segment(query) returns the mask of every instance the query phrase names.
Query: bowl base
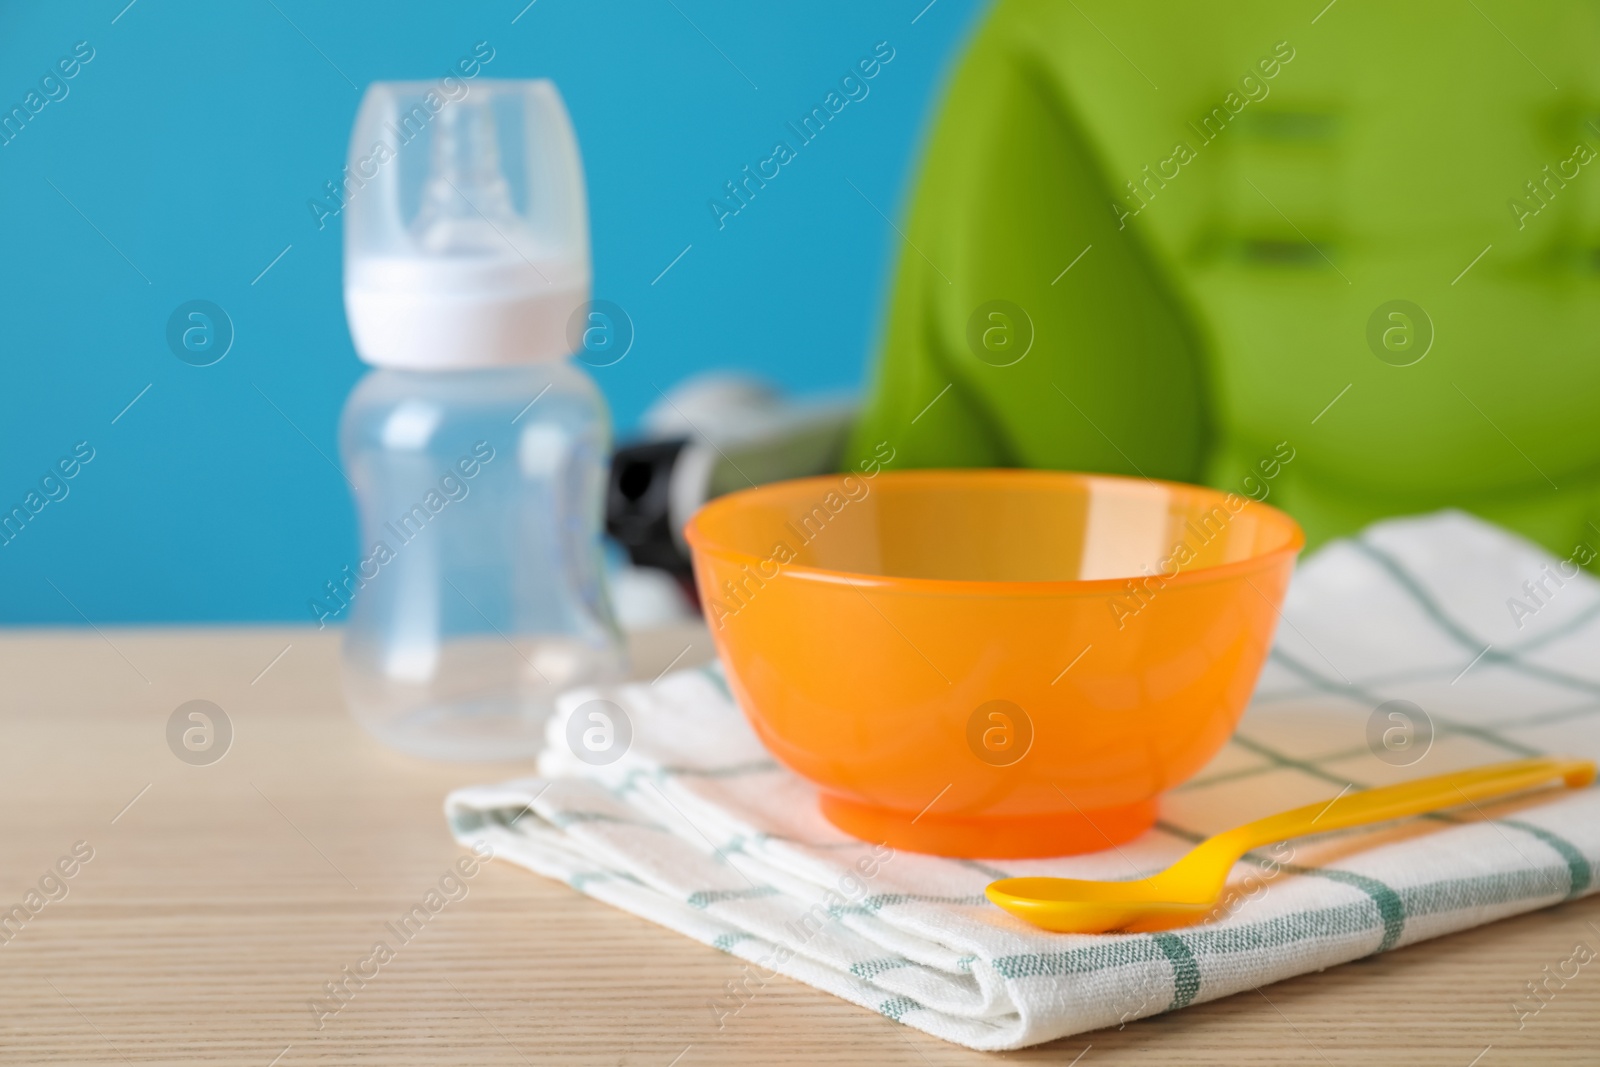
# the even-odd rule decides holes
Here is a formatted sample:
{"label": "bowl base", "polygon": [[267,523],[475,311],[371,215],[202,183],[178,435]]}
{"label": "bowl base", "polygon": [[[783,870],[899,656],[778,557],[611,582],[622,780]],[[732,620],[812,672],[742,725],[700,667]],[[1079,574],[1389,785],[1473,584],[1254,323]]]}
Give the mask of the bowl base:
{"label": "bowl base", "polygon": [[940,815],[930,811],[915,813],[876,807],[825,794],[820,797],[821,812],[834,826],[865,841],[885,843],[895,849],[954,858],[989,859],[1043,858],[1101,851],[1133,839],[1151,827],[1158,812],[1155,798],[1127,806],[1064,814],[987,816]]}

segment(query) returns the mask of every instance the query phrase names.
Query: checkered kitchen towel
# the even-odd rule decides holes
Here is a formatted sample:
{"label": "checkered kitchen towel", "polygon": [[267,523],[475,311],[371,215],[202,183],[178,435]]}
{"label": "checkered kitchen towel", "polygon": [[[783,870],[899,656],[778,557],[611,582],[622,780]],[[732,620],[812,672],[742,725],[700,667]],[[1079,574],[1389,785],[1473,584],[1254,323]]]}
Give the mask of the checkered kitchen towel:
{"label": "checkered kitchen towel", "polygon": [[[676,673],[657,682],[568,695],[538,778],[458,791],[447,798],[447,815],[460,842],[488,841],[500,856],[748,961],[738,978],[707,996],[708,1021],[726,1027],[775,974],[787,975],[950,1041],[984,1050],[1012,1049],[1218,997],[1593,892],[1600,855],[1600,790],[1564,791],[1454,814],[1295,841],[1255,854],[1234,871],[1231,913],[1214,923],[1156,935],[1057,935],[1035,930],[984,902],[988,880],[1021,874],[1123,879],[1159,870],[1203,836],[1274,811],[1412,777],[1543,752],[1600,757],[1600,583],[1512,535],[1457,512],[1376,524],[1358,538],[1331,543],[1302,565],[1291,588],[1277,642],[1255,698],[1231,744],[1197,778],[1165,798],[1159,827],[1118,850],[1064,859],[983,863],[899,853],[847,839],[818,816],[812,787],[773,762],[754,737],[714,668]],[[573,709],[599,696],[623,706],[632,725],[631,747],[616,763],[588,766],[564,740]]]}

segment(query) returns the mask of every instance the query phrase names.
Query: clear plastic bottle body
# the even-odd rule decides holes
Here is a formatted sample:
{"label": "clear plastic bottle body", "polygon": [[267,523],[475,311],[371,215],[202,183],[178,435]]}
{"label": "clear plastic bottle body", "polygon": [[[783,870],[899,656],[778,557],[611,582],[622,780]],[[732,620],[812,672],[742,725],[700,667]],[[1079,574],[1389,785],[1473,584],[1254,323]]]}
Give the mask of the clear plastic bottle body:
{"label": "clear plastic bottle body", "polygon": [[341,451],[360,511],[360,556],[356,566],[342,660],[346,698],[357,719],[380,739],[406,752],[449,759],[517,758],[538,752],[556,694],[573,686],[616,679],[625,672],[622,644],[606,591],[599,536],[610,430],[604,402],[589,377],[564,360],[474,370],[421,372],[381,369],[367,374],[347,400],[341,424]]}

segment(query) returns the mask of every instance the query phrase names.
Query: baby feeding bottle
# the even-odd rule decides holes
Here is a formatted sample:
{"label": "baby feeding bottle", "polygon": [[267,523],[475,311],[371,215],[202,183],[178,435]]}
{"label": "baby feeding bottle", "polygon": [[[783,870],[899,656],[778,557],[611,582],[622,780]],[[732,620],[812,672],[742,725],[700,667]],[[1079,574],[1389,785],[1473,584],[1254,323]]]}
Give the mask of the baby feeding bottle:
{"label": "baby feeding bottle", "polygon": [[599,538],[610,423],[597,387],[568,357],[580,346],[591,281],[585,192],[578,148],[561,97],[549,81],[374,83],[365,94],[355,123],[345,184],[345,302],[355,349],[372,366],[343,409],[339,446],[360,514],[360,554],[333,592],[350,609],[342,654],[346,698],[356,718],[383,741],[411,753],[455,759],[514,758],[537,753],[555,696],[569,687],[621,677],[622,643],[605,587]]}

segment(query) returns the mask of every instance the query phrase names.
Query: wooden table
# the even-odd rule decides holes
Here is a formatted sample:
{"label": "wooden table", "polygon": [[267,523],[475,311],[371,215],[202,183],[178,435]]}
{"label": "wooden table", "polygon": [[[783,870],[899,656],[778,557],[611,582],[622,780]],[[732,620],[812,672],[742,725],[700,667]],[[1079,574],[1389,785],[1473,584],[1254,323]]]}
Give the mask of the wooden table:
{"label": "wooden table", "polygon": [[[988,1060],[781,977],[720,1031],[706,1005],[742,967],[740,961],[505,864],[491,864],[320,1031],[309,1005],[463,854],[446,833],[440,802],[451,787],[527,773],[527,764],[457,765],[424,762],[391,752],[366,737],[342,710],[335,634],[302,629],[10,631],[0,643],[0,908],[9,910],[82,840],[94,853],[0,950],[0,1063],[327,1064],[590,1064],[694,1067],[711,1063],[962,1064]],[[1099,1064],[1449,1064],[1600,1063],[1600,961],[1589,964],[1519,1031],[1509,1004],[1544,967],[1565,960],[1578,940],[1600,949],[1600,900],[1591,898],[1179,1012],[1003,1056],[1015,1062]],[[185,764],[167,747],[166,722],[177,705],[201,697],[225,709],[235,733],[228,755],[208,767]],[[636,638],[636,660],[646,676],[690,644],[684,665],[710,656],[704,631],[687,629]]]}

